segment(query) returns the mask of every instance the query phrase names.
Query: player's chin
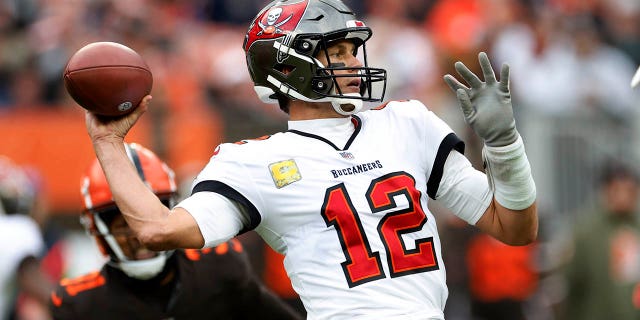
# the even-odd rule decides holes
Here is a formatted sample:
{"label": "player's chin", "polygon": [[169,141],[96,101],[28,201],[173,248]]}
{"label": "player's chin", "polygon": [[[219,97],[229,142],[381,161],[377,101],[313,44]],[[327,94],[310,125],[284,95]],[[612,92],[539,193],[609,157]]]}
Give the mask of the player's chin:
{"label": "player's chin", "polygon": [[157,256],[158,255],[157,253],[147,249],[140,249],[136,251],[135,256],[135,260],[144,260],[153,258]]}

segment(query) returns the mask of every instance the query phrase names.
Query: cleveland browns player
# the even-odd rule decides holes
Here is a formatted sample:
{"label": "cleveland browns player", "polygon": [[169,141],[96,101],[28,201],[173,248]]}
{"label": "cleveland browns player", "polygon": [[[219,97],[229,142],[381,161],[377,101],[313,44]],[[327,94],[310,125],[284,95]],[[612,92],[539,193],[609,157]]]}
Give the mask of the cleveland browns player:
{"label": "cleveland browns player", "polygon": [[[232,239],[212,248],[201,250],[175,250],[156,252],[149,250],[137,240],[115,204],[99,163],[95,159],[82,179],[81,191],[86,209],[81,218],[82,225],[94,237],[103,253],[110,259],[100,270],[72,279],[63,279],[50,296],[50,309],[54,319],[155,319],[298,319],[302,318],[260,283],[250,268],[248,260],[239,241]],[[127,154],[137,173],[151,191],[167,206],[172,206],[176,196],[176,186],[173,173],[170,168],[149,150],[137,144],[125,144]]]}
{"label": "cleveland browns player", "polygon": [[498,82],[486,53],[479,54],[483,80],[458,61],[455,66],[466,85],[449,74],[444,78],[457,97],[465,120],[483,140],[487,175],[474,169],[463,153],[464,145],[449,126],[418,100],[390,101],[370,110],[363,109],[363,101],[382,101],[386,82],[386,70],[368,66],[365,44],[373,32],[339,0],[281,0],[268,4],[250,25],[243,46],[256,93],[264,102],[277,103],[289,115],[288,130],[258,139],[218,145],[210,161],[195,179],[191,195],[173,208],[165,206],[144,185],[130,165],[122,143],[127,132],[150,105],[149,95],[133,113],[107,122],[87,112],[86,123],[93,147],[126,220],[141,241],[155,250],[213,247],[247,230],[255,230],[273,249],[285,255],[284,265],[293,286],[301,298],[310,319],[442,319],[448,292],[437,225],[426,204],[434,199],[472,225],[510,245],[524,245],[536,240],[538,227],[535,186],[523,142],[515,126],[509,88],[509,66],[503,65]]}

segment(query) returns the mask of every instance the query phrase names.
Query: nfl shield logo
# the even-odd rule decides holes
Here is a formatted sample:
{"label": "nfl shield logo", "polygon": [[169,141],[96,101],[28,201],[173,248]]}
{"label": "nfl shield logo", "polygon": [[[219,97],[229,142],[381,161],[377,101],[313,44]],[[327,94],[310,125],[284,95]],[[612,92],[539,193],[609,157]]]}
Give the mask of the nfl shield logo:
{"label": "nfl shield logo", "polygon": [[352,153],[347,151],[344,151],[339,153],[344,159],[353,160],[355,158],[353,154]]}

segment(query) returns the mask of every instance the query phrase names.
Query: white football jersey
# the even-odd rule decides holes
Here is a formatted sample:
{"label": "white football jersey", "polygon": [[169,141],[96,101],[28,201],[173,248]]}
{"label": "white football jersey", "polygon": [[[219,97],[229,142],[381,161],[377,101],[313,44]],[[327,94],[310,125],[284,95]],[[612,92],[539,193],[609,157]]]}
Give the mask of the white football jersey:
{"label": "white football jersey", "polygon": [[428,197],[434,198],[442,176],[445,159],[453,149],[463,153],[464,145],[445,123],[418,101],[395,101],[375,109],[359,113],[351,118],[355,131],[345,145],[337,145],[310,132],[291,130],[258,139],[220,145],[209,163],[196,179],[193,192],[210,191],[219,193],[245,206],[251,221],[244,231],[254,229],[277,251],[285,254],[285,267],[295,289],[299,294],[311,319],[443,319],[443,311],[448,293],[445,281],[445,273],[435,219],[427,208]]}

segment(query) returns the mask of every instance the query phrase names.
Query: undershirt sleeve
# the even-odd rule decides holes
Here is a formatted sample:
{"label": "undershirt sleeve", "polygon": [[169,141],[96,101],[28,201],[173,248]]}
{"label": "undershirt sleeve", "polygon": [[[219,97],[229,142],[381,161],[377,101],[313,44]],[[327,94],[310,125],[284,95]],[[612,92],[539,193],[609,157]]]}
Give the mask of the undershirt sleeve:
{"label": "undershirt sleeve", "polygon": [[450,210],[457,216],[474,226],[489,206],[493,196],[493,192],[491,191],[485,174],[473,168],[467,158],[463,155],[457,152],[450,152],[444,165],[442,178],[436,196],[437,201]]}
{"label": "undershirt sleeve", "polygon": [[178,203],[175,207],[180,207],[188,211],[195,220],[205,241],[204,247],[214,247],[227,241],[237,235],[249,224],[249,220],[239,204],[217,193],[203,191],[194,194]]}

